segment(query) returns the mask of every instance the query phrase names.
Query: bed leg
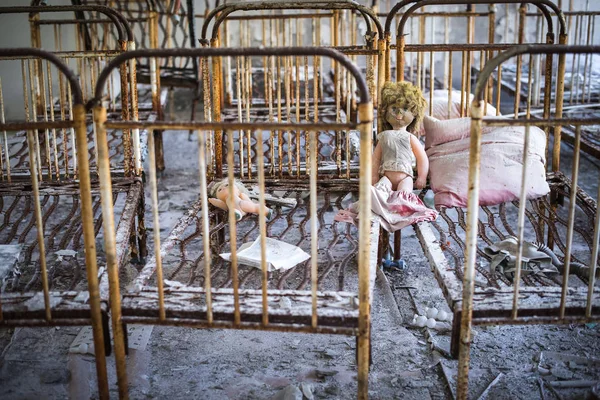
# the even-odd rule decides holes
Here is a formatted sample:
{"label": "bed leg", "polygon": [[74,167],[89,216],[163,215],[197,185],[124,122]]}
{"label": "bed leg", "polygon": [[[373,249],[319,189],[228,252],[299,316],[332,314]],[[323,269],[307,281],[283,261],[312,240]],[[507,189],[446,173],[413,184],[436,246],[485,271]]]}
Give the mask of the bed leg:
{"label": "bed leg", "polygon": [[164,157],[163,138],[162,131],[154,130],[153,132],[155,143],[155,147],[156,167],[157,171],[164,171],[165,167]]}
{"label": "bed leg", "polygon": [[459,353],[460,341],[461,313],[457,311],[454,315],[452,327],[451,338],[450,349],[450,353],[453,359],[458,359]]}
{"label": "bed leg", "polygon": [[378,247],[378,254],[377,259],[378,265],[381,265],[382,261],[385,257],[385,255],[389,247],[389,234],[386,230],[381,227],[380,226],[380,231]]}
{"label": "bed leg", "polygon": [[393,251],[394,257],[394,261],[400,261],[401,257],[401,230],[398,230],[394,232],[394,247]]}
{"label": "bed leg", "polygon": [[143,190],[140,199],[140,203],[138,207],[137,220],[137,228],[138,262],[143,265],[148,254],[147,247],[147,232],[145,226],[145,200]]}
{"label": "bed leg", "polygon": [[110,356],[112,351],[111,344],[110,334],[109,323],[109,318],[108,313],[104,312],[102,314],[102,325],[105,353],[106,357]]}

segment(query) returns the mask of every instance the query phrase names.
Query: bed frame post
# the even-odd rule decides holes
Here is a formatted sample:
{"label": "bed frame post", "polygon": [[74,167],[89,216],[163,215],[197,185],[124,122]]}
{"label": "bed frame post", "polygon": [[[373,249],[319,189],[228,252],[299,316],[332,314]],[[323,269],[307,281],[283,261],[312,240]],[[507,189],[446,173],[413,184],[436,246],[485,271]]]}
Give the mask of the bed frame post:
{"label": "bed frame post", "polygon": [[[368,390],[370,335],[370,257],[371,203],[370,191],[371,183],[371,151],[361,151],[360,158],[360,177],[359,196],[361,202],[360,206],[359,229],[359,304],[358,341],[357,351],[358,355],[358,400],[368,399]],[[360,123],[360,135],[361,149],[370,149],[372,145],[372,134],[373,106],[370,102],[358,104],[358,115]]]}
{"label": "bed frame post", "polygon": [[457,399],[464,400],[468,399],[468,382],[470,355],[471,333],[475,276],[475,266],[477,254],[477,247],[479,204],[479,196],[481,149],[481,121],[483,110],[483,100],[473,100],[471,107],[471,133],[469,157],[469,169],[467,223],[465,265],[463,284],[462,308],[460,322],[459,360],[457,384]]}
{"label": "bed frame post", "polygon": [[88,284],[90,309],[94,341],[98,387],[101,399],[109,399],[108,380],[106,366],[106,358],[104,344],[98,275],[92,202],[88,152],[88,143],[86,121],[86,112],[83,104],[76,104],[73,108],[73,118],[78,156],[78,170],[81,201],[81,214],[84,238],[85,256]]}
{"label": "bed frame post", "polygon": [[106,109],[102,107],[96,107],[93,112],[94,122],[96,126],[98,149],[98,172],[100,176],[100,185],[103,225],[104,231],[104,245],[106,256],[106,263],[109,280],[109,292],[115,356],[120,399],[128,399],[128,394],[123,327],[121,319],[121,302],[119,284],[119,269],[117,256],[112,189],[110,170],[109,152],[105,124],[107,118]]}

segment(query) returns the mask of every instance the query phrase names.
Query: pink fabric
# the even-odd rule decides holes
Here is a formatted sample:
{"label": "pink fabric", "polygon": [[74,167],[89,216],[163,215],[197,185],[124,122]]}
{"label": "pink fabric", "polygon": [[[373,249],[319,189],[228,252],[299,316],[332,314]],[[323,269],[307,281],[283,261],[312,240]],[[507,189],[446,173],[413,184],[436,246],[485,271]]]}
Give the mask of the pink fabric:
{"label": "pink fabric", "polygon": [[[425,116],[423,123],[425,131],[425,149],[452,141],[459,140],[469,137],[471,125],[471,118],[467,117],[444,120],[440,120],[429,116]],[[483,127],[482,133],[484,134],[492,132],[495,129],[491,127]]]}
{"label": "pink fabric", "polygon": [[[380,217],[380,223],[387,231],[392,232],[413,224],[424,221],[432,221],[436,219],[438,214],[435,210],[427,208],[419,198],[415,194],[402,191],[392,191],[391,183],[387,177],[383,177],[376,185],[371,187],[371,192],[372,212],[376,214]],[[340,222],[354,223],[358,216],[359,208],[359,201],[351,205],[348,210],[341,210],[333,219]]]}
{"label": "pink fabric", "polygon": [[[461,109],[461,90],[452,90],[451,95],[450,108],[448,102],[448,90],[434,90],[433,94],[432,109],[431,115],[429,112],[430,93],[426,91],[423,95],[427,103],[426,111],[426,115],[433,117],[439,120],[457,119],[461,117],[460,109]],[[485,115],[488,116],[496,116],[496,108],[488,103]],[[421,136],[428,134],[422,124],[417,130],[416,135]],[[463,107],[466,107],[474,98],[473,94],[469,94],[468,99],[465,95]]]}
{"label": "pink fabric", "polygon": [[[519,199],[521,187],[523,148],[525,127],[502,127],[482,135],[480,178],[480,205],[494,205]],[[435,207],[467,207],[470,136],[465,138],[430,147],[427,151],[430,164],[430,185],[435,194]],[[529,159],[527,169],[527,199],[536,198],[546,195],[549,191],[544,168],[545,156],[545,133],[537,127],[530,127],[530,138]]]}

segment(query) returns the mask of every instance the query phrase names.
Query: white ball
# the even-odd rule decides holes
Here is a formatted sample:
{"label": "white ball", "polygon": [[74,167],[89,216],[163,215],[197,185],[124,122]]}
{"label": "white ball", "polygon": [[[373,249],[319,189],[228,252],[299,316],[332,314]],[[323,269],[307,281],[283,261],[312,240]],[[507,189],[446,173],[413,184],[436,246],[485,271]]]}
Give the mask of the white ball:
{"label": "white ball", "polygon": [[436,320],[433,318],[429,318],[426,323],[427,327],[430,328],[435,328],[436,324]]}
{"label": "white ball", "polygon": [[419,327],[424,327],[426,325],[427,319],[425,316],[418,316],[416,319],[416,325]]}
{"label": "white ball", "polygon": [[431,308],[427,310],[426,314],[428,318],[436,318],[438,314],[438,312],[437,308]]}
{"label": "white ball", "polygon": [[438,312],[437,319],[441,321],[446,321],[448,318],[448,313],[442,310],[441,310]]}

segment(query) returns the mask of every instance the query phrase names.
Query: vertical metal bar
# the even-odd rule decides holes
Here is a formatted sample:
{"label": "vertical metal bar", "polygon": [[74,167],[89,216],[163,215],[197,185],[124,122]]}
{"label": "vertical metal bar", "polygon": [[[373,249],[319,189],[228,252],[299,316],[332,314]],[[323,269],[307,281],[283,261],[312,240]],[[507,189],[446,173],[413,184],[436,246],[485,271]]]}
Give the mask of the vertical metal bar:
{"label": "vertical metal bar", "polygon": [[31,181],[33,193],[35,218],[37,231],[37,238],[39,250],[39,259],[42,278],[42,285],[44,300],[45,318],[48,322],[52,320],[50,305],[49,285],[47,272],[46,255],[44,236],[44,228],[42,214],[42,209],[39,197],[39,186],[36,169],[38,164],[34,162],[36,158],[33,134],[32,130],[27,130],[27,138],[30,160],[30,167]]}
{"label": "vertical metal bar", "polygon": [[[98,137],[97,146],[97,166],[100,179],[100,185],[104,238],[104,246],[109,283],[109,290],[115,357],[120,399],[128,399],[128,393],[127,376],[125,354],[125,343],[121,313],[121,301],[119,281],[119,269],[116,246],[116,233],[114,219],[113,199],[107,134],[104,124],[107,118],[107,110],[103,107],[96,107],[93,112],[94,122]],[[155,223],[155,237],[159,235],[160,230]]]}
{"label": "vertical metal bar", "polygon": [[[32,110],[31,114],[33,122],[37,122],[37,114],[38,110],[37,106],[36,106],[39,100],[35,97],[38,95],[39,88],[35,85],[36,79],[34,79],[34,67],[37,65],[36,60],[27,60],[30,83],[30,86],[32,98]],[[34,130],[35,141],[35,149],[36,157],[35,159],[38,164],[37,167],[38,176],[40,181],[43,181],[43,176],[42,169],[40,148],[39,141],[39,134],[38,129]]]}
{"label": "vertical metal bar", "polygon": [[[78,165],[79,161],[78,160],[77,153],[78,149],[76,143],[76,132],[74,128],[69,128],[69,132],[71,133],[71,146],[73,154],[73,174],[75,177],[78,173]],[[67,92],[69,107],[69,119],[72,120],[74,119],[74,109],[73,104],[72,91],[71,86],[67,83]]]}
{"label": "vertical metal bar", "polygon": [[[559,119],[562,118],[563,112],[564,88],[565,62],[565,54],[559,54],[556,89],[556,105],[555,118]],[[554,142],[552,164],[553,172],[556,172],[560,170],[560,156],[561,134],[561,126],[556,126],[554,130]],[[567,44],[567,39],[566,35],[560,35],[559,40],[559,44]]]}
{"label": "vertical metal bar", "polygon": [[373,109],[372,103],[361,103],[358,109],[358,116],[360,123],[360,163],[359,196],[360,200],[359,219],[359,243],[358,258],[359,280],[359,311],[357,356],[358,354],[358,399],[368,399],[368,386],[370,335],[370,242],[371,216],[371,200],[370,193],[371,181],[372,129]]}
{"label": "vertical metal bar", "polygon": [[[222,91],[221,82],[221,76],[222,72],[220,66],[220,57],[212,57],[213,77],[213,84],[212,91],[213,95],[212,102],[212,112],[213,120],[219,122],[221,121],[221,95]],[[215,142],[214,155],[216,162],[216,169],[215,173],[218,178],[222,178],[223,174],[222,168],[223,158],[222,148],[223,134],[223,130],[217,130],[214,132]],[[219,48],[219,41],[217,37],[211,41],[211,47],[215,48]]]}
{"label": "vertical metal bar", "polygon": [[[266,258],[266,242],[267,234],[266,227],[265,190],[264,154],[260,153],[257,154],[258,170],[259,196],[259,225],[260,237],[261,257],[262,305],[262,322],[263,326],[267,326],[269,322],[268,305],[268,274]],[[258,143],[262,145],[263,141],[263,130],[258,130]]]}
{"label": "vertical metal bar", "polygon": [[[227,200],[229,223],[231,254],[230,260],[234,297],[234,326],[238,326],[241,322],[239,292],[239,280],[237,254],[237,230],[235,212],[234,174],[233,161],[233,133],[227,130],[228,145],[227,164],[229,195]],[[210,269],[210,265],[205,265],[205,276],[210,277]],[[208,238],[209,236],[208,226],[204,235]],[[208,239],[205,242],[205,251],[209,244]],[[208,295],[210,287],[205,287]],[[206,213],[206,220],[208,225],[208,213]],[[210,278],[207,279],[210,285]],[[205,209],[203,204],[203,210]]]}
{"label": "vertical metal bar", "polygon": [[465,96],[469,96],[466,92],[466,78],[467,74],[466,69],[467,68],[466,63],[467,53],[463,49],[462,53],[461,74],[461,90],[460,113],[460,117],[465,116],[465,107],[466,105]]}
{"label": "vertical metal bar", "polygon": [[160,249],[160,225],[158,211],[158,199],[157,186],[156,167],[155,144],[154,134],[149,134],[149,174],[151,197],[153,220],[154,242],[154,248],[156,263],[156,276],[158,295],[159,319],[163,321],[166,319],[166,315],[164,299],[164,287],[162,261],[162,257]]}
{"label": "vertical metal bar", "polygon": [[[44,76],[45,75],[45,71],[43,67],[43,60],[39,60],[39,76],[37,77],[40,87],[41,99],[41,103],[43,107],[43,113],[44,121],[47,122],[48,120],[48,113],[47,109],[48,103],[46,93],[46,88]],[[44,144],[48,175],[48,179],[52,181],[52,166],[50,150],[49,130],[44,128]],[[40,173],[42,172],[40,169]]]}
{"label": "vertical metal bar", "polygon": [[502,64],[498,65],[497,77],[497,81],[496,94],[497,94],[496,99],[496,116],[500,115],[501,92],[502,88]]}
{"label": "vertical metal bar", "polygon": [[[132,120],[137,122],[139,120],[138,107],[137,73],[136,72],[136,59],[132,58],[129,62],[129,75],[131,106],[131,114]],[[141,149],[139,128],[132,128],[133,154],[133,160],[134,174],[137,176],[141,174],[142,165],[141,162]],[[164,152],[162,146],[162,137],[159,137],[158,149],[158,167],[162,170],[164,167]],[[131,41],[127,43],[129,52],[135,50],[135,41]],[[159,135],[163,135],[160,132]]]}
{"label": "vertical metal bar", "polygon": [[518,214],[518,227],[517,248],[516,267],[513,285],[513,298],[512,319],[516,321],[518,314],[518,304],[521,275],[524,231],[525,217],[525,213],[527,205],[527,171],[529,151],[530,125],[525,125],[525,130],[523,154],[523,163],[521,182],[520,198]]}
{"label": "vertical metal bar", "polygon": [[[312,312],[311,325],[316,330],[318,317],[317,314],[317,301],[318,279],[318,237],[317,204],[317,198],[318,194],[317,189],[317,157],[313,156],[310,161],[311,162],[310,175],[310,219],[311,241],[311,278],[312,300]],[[308,132],[310,142],[311,154],[317,154],[317,142],[316,131],[312,130]]]}
{"label": "vertical metal bar", "polygon": [[[241,68],[240,57],[236,57],[236,92],[237,100],[238,118],[238,122],[242,122],[243,118],[242,107],[243,98],[242,100],[242,87],[244,84],[243,80],[241,80]],[[239,130],[238,134],[239,140],[239,149],[240,171],[240,176],[244,178],[244,170],[245,172],[244,163],[244,147],[243,132]],[[250,151],[250,149],[247,150]]]}
{"label": "vertical metal bar", "polygon": [[[53,85],[51,69],[51,65],[49,61],[46,61],[47,72],[48,80],[47,79],[50,102],[50,117],[51,121],[55,121],[54,102],[53,89]],[[56,133],[56,129],[52,128],[53,151],[54,153],[54,166],[56,173],[56,178],[60,179],[59,163],[58,156],[58,150]]]}
{"label": "vertical metal bar", "polygon": [[560,314],[561,319],[565,318],[566,306],[566,298],[567,294],[570,269],[574,225],[577,194],[579,169],[580,151],[581,125],[576,125],[575,140],[572,171],[572,180],[570,189],[569,206],[569,212],[567,230],[565,257],[561,295]]}
{"label": "vertical metal bar", "polygon": [[[8,182],[11,183],[11,174],[10,159],[8,142],[7,137],[7,133],[4,129],[3,133],[4,143],[5,158],[7,177]],[[5,113],[3,97],[2,82],[0,77],[0,121],[3,125],[5,122]]]}
{"label": "vertical metal bar", "polygon": [[[244,78],[246,81],[245,89],[246,91],[245,110],[246,108],[246,119],[249,123],[251,119],[250,115],[251,113],[251,99],[252,85],[251,80],[252,70],[251,57],[245,57],[242,62],[245,64],[244,69],[245,73]],[[248,178],[252,178],[252,150],[251,136],[252,132],[249,128],[246,132],[247,160]],[[258,148],[256,151],[258,157]]]}
{"label": "vertical metal bar", "polygon": [[90,297],[89,301],[91,312],[96,362],[96,367],[100,398],[105,399],[109,398],[104,344],[98,280],[98,274],[93,215],[89,166],[87,147],[86,111],[84,105],[78,104],[72,107],[75,133],[77,137],[76,144],[79,153],[78,162],[80,195],[81,199],[81,212],[85,251],[85,256],[89,293]]}
{"label": "vertical metal bar", "polygon": [[473,303],[475,276],[475,266],[477,251],[478,219],[479,207],[479,189],[481,146],[481,122],[483,106],[481,101],[477,104],[472,102],[471,111],[471,134],[469,159],[469,180],[467,222],[465,268],[463,282],[463,297],[461,319],[457,393],[457,398],[466,400],[468,393],[468,381]]}
{"label": "vertical metal bar", "polygon": [[[586,318],[590,319],[592,315],[592,304],[595,285],[595,280],[597,267],[597,263],[599,251],[600,231],[600,208],[596,206],[596,214],[594,226],[594,243],[589,266],[588,287],[586,310]],[[598,185],[597,205],[600,200],[600,185]]]}
{"label": "vertical metal bar", "polygon": [[[121,115],[123,120],[130,121],[129,102],[130,96],[129,91],[127,67],[127,63],[122,63],[120,66],[120,87],[121,91],[120,95],[121,99]],[[122,129],[122,138],[124,153],[124,170],[125,176],[131,176],[132,163],[133,159],[131,145],[131,131],[128,129]],[[127,42],[123,41],[120,41],[120,48],[123,52],[127,51]]]}
{"label": "vertical metal bar", "polygon": [[451,118],[452,102],[453,81],[452,83],[453,75],[452,70],[453,60],[453,52],[449,50],[448,55],[448,97],[447,118],[449,119]]}
{"label": "vertical metal bar", "polygon": [[[227,104],[231,104],[232,100],[232,87],[231,70],[232,72],[231,65],[231,58],[227,56],[226,61],[226,68],[225,81],[226,95],[225,93],[226,98],[225,100]],[[224,47],[229,49],[229,21],[225,19],[223,26],[223,33]]]}

